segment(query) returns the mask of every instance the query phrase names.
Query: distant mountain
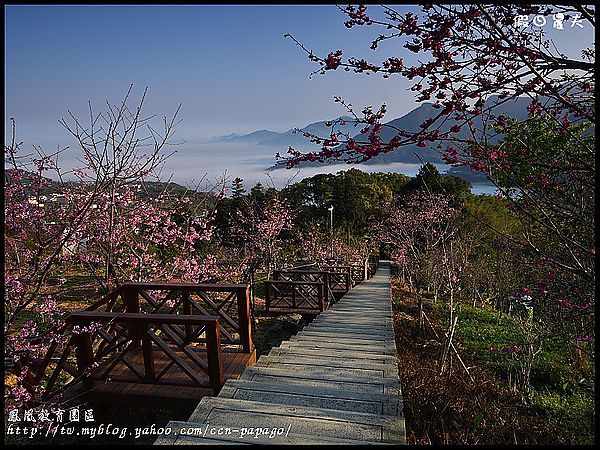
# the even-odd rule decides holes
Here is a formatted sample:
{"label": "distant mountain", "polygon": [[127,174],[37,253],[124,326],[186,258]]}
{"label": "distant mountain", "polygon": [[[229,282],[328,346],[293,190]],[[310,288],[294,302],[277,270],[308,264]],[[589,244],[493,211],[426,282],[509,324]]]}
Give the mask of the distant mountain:
{"label": "distant mountain", "polygon": [[[346,133],[358,142],[366,142],[369,134],[359,133],[365,124],[355,124],[351,117],[343,116],[334,121],[338,122],[333,130],[327,125],[327,121],[320,121],[307,125],[298,132],[293,129],[280,133],[267,130],[260,130],[244,135],[231,134],[214,138],[212,142],[242,142],[259,145],[277,147],[278,151],[283,155],[289,145],[301,151],[316,151],[321,147],[303,135],[304,132],[325,138],[333,132],[341,131]],[[432,163],[437,164],[444,164],[442,157],[445,147],[452,145],[451,143],[441,143],[442,147],[438,149],[439,143],[430,143],[424,148],[419,147],[415,144],[406,145],[395,151],[385,154],[381,154],[363,163],[367,165],[399,163],[410,164]],[[433,108],[433,103],[424,103],[403,116],[385,123],[380,135],[382,142],[387,143],[396,135],[398,130],[405,130],[415,132],[420,131],[420,125],[429,118],[433,118],[439,114],[440,110]],[[525,97],[511,99],[493,107],[493,112],[498,115],[502,114],[522,120],[526,119],[528,114],[527,107],[530,103],[530,99]],[[472,138],[468,126],[463,125],[461,131],[452,135],[459,138],[468,139]],[[332,160],[325,163],[313,162],[300,163],[297,167],[312,167],[340,163]],[[448,132],[452,126],[459,124],[452,120],[447,120],[440,128],[440,133]],[[486,106],[497,104],[500,99],[496,96],[492,96],[486,101]],[[477,129],[483,128],[481,118],[476,118],[474,122]],[[471,174],[461,173],[461,177],[473,180],[477,177]],[[274,165],[267,170],[271,170],[282,166]],[[342,145],[337,149],[343,149]],[[340,119],[343,125],[339,123]]]}
{"label": "distant mountain", "polygon": [[[384,164],[396,162],[411,163],[429,162],[439,164],[443,164],[442,154],[444,149],[453,144],[447,143],[442,143],[442,149],[437,149],[438,143],[431,143],[427,147],[421,148],[413,144],[405,146],[395,151],[385,154],[381,154],[369,160],[364,164]],[[396,130],[419,131],[419,125],[429,118],[433,118],[439,113],[439,109],[434,109],[431,103],[425,103],[404,116],[386,123],[389,127],[384,126],[380,135],[383,142],[388,143],[396,134]],[[527,117],[527,106],[531,103],[529,98],[520,98],[509,101],[493,108],[495,114],[502,114],[522,120]],[[455,134],[456,137],[467,139],[472,137],[468,127],[463,125],[461,131]],[[440,128],[440,133],[449,132],[450,128],[459,123],[449,119]],[[498,97],[494,96],[487,100],[486,105],[492,105],[498,102]],[[481,119],[477,117],[474,121],[476,129],[482,129]],[[365,141],[368,135],[362,134],[355,137],[357,141]]]}
{"label": "distant mountain", "polygon": [[459,177],[468,181],[472,184],[491,184],[491,182],[485,174],[481,172],[472,172],[468,166],[462,166],[458,167],[451,167],[442,174],[444,176],[455,176]]}
{"label": "distant mountain", "polygon": [[242,136],[234,133],[228,135],[222,136],[218,136],[211,139],[211,142],[242,142],[256,144],[268,139],[279,136],[282,133],[279,133],[267,130],[259,130]]}
{"label": "distant mountain", "polygon": [[[144,186],[139,193],[143,199],[152,198],[162,193],[170,193],[177,196],[182,196],[185,194],[191,195],[192,191],[188,188],[172,181],[167,182],[159,181],[146,181],[143,182]],[[45,184],[40,191],[40,195],[50,195],[56,193],[64,193],[65,189],[75,186],[93,187],[93,182],[89,181],[65,181],[64,184],[46,177],[41,177],[45,180]],[[18,172],[22,178],[21,182],[24,187],[25,193],[29,195],[33,195],[37,193],[37,186],[39,182],[39,175],[34,172],[19,169]],[[4,169],[5,185],[15,182],[14,181],[16,174],[14,169]],[[215,194],[208,192],[199,192],[197,196],[192,196],[192,200],[200,201],[198,198],[208,197],[206,198],[214,197]],[[130,182],[130,186],[135,188],[141,186],[141,182]]]}
{"label": "distant mountain", "polygon": [[334,120],[314,122],[304,127],[297,131],[293,128],[282,133],[266,130],[260,130],[245,135],[231,134],[213,138],[210,142],[230,142],[251,143],[259,145],[278,147],[285,149],[289,146],[318,147],[313,143],[311,143],[309,139],[305,137],[303,133],[309,133],[317,136],[324,137],[328,136],[333,132],[341,131],[352,136],[358,131],[359,126],[353,123],[351,117],[343,116],[335,119],[335,126],[328,126],[328,121],[333,125]]}
{"label": "distant mountain", "polygon": [[351,136],[355,134],[359,129],[358,125],[352,123],[352,118],[346,116],[342,116],[334,120],[328,125],[328,121],[323,121],[312,123],[306,126],[299,131],[295,131],[291,129],[274,137],[258,143],[262,145],[281,147],[286,150],[288,146],[302,146],[306,148],[318,147],[318,145],[310,142],[310,139],[304,136],[304,133],[309,133],[321,137],[329,137],[332,133],[342,132],[347,133]]}
{"label": "distant mountain", "polygon": [[[432,143],[426,147],[421,148],[414,144],[407,145],[389,153],[379,155],[363,163],[367,165],[396,163],[415,164],[425,163],[444,164],[442,157],[444,149],[452,144],[442,142],[442,148],[437,148],[438,143]],[[416,132],[420,130],[419,125],[429,118],[434,118],[441,110],[433,108],[432,103],[424,103],[405,115],[385,123],[380,135],[382,142],[387,143],[397,134],[397,130],[404,130]],[[527,107],[530,103],[530,98],[520,98],[508,101],[493,108],[496,114],[502,114],[522,120],[527,117]],[[313,162],[300,163],[297,167],[312,167],[330,164],[336,164],[336,161],[329,161],[325,163]],[[463,126],[460,132],[453,135],[465,139],[472,138],[468,127]],[[448,132],[452,126],[459,123],[448,119],[440,128],[440,133]],[[358,142],[367,142],[369,133],[359,133],[352,137]],[[487,101],[486,105],[492,105],[498,102],[498,96],[492,96]],[[302,143],[298,143],[298,149],[314,150],[314,147],[306,146],[306,139],[302,148]],[[474,120],[476,128],[481,129],[482,125],[481,118]],[[342,144],[339,149],[345,148]]]}

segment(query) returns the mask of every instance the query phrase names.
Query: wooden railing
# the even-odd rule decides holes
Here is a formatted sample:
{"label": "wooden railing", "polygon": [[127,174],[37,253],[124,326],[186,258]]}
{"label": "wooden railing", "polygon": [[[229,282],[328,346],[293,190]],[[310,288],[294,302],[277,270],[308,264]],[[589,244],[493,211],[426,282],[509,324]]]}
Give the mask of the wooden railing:
{"label": "wooden railing", "polygon": [[[77,376],[82,381],[84,388],[91,389],[97,381],[132,381],[130,377],[112,373],[120,363],[125,365],[134,376],[134,381],[140,383],[200,387],[207,385],[198,372],[208,375],[210,385],[217,394],[224,383],[224,376],[219,323],[219,317],[199,317],[191,315],[99,312],[86,311],[73,313],[67,320],[68,323],[85,331],[74,331],[73,338],[76,352]],[[162,378],[175,363],[190,379],[189,383],[170,381]],[[166,355],[169,361],[159,372],[155,366],[154,346]],[[142,347],[143,370],[126,355]],[[206,342],[206,362],[200,355],[193,343],[199,343],[199,335],[204,335]],[[99,328],[98,332],[89,329],[92,324],[107,324],[111,324],[107,330]],[[185,336],[176,326],[182,324],[185,328]],[[100,345],[95,344],[96,333],[101,338]],[[106,358],[114,355],[117,348],[121,348],[116,357]]]}
{"label": "wooden railing", "polygon": [[315,262],[304,262],[300,264],[296,263],[290,267],[286,267],[280,270],[284,271],[306,271],[315,270],[317,263]]}
{"label": "wooden railing", "polygon": [[265,284],[265,307],[267,311],[278,311],[284,310],[309,312],[313,311],[317,312],[321,312],[329,308],[329,302],[325,290],[325,284],[321,282],[297,281],[275,280],[268,280],[264,282]]}
{"label": "wooden railing", "polygon": [[[127,312],[140,312],[195,315],[208,316],[214,315],[221,318],[220,324],[221,332],[225,344],[241,346],[246,353],[252,352],[251,323],[249,293],[249,285],[243,284],[205,284],[183,283],[159,283],[147,282],[145,283],[126,283],[122,286],[124,290]],[[155,298],[150,293],[166,291],[166,295],[160,299]],[[145,304],[139,301],[144,300]]]}
{"label": "wooden railing", "polygon": [[342,292],[344,293],[352,289],[352,266],[331,266],[321,265],[320,268],[325,271],[329,272],[330,287],[333,292]]}
{"label": "wooden railing", "polygon": [[[88,387],[92,379],[108,378],[111,370],[121,361],[136,376],[136,382],[166,384],[164,374],[175,364],[192,379],[190,386],[198,386],[206,384],[198,374],[204,372],[208,377],[210,387],[217,391],[222,384],[222,352],[225,347],[237,347],[244,353],[253,353],[249,293],[249,286],[244,284],[206,284],[151,282],[147,283],[125,283],[83,311],[71,314],[64,325],[55,331],[67,337],[64,343],[53,342],[43,359],[24,358],[21,364],[27,364],[31,370],[27,386],[31,388],[41,387],[41,401],[53,398],[83,378]],[[152,375],[151,367],[153,363],[152,345],[168,356],[169,362],[158,374]],[[142,350],[144,370],[137,369],[126,353],[136,349]],[[102,365],[92,378],[86,374],[96,365]],[[60,378],[64,382],[66,377],[66,384],[55,389]],[[198,354],[204,352],[208,359],[203,362]]]}
{"label": "wooden railing", "polygon": [[273,272],[273,280],[314,282],[320,282],[324,284],[323,290],[324,294],[324,310],[327,310],[334,300],[333,293],[330,286],[330,273],[326,271],[312,270],[291,270],[288,269],[284,270],[277,270]]}
{"label": "wooden railing", "polygon": [[356,285],[361,282],[365,280],[367,276],[369,275],[365,273],[365,266],[364,266],[360,264],[352,264],[350,265],[351,269],[351,276],[353,284],[354,285]]}

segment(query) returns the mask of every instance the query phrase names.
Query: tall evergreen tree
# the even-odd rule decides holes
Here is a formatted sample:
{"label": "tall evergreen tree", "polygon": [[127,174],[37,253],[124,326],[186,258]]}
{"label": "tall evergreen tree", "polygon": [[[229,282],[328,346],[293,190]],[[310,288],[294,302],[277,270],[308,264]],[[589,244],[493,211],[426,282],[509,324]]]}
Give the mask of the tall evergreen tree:
{"label": "tall evergreen tree", "polygon": [[242,197],[245,193],[246,191],[243,184],[243,179],[239,177],[237,177],[233,180],[232,185],[232,197],[238,199]]}

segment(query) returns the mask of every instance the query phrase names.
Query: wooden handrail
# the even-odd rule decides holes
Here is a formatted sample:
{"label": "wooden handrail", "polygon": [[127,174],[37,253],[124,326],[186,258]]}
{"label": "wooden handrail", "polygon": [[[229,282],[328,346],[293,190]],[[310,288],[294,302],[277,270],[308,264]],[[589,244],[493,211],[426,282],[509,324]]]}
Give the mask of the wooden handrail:
{"label": "wooden handrail", "polygon": [[283,274],[297,274],[316,275],[320,275],[329,274],[330,272],[325,270],[311,271],[306,271],[286,270],[276,270],[272,272],[274,273]]}
{"label": "wooden handrail", "polygon": [[121,287],[125,288],[130,287],[135,287],[150,290],[187,290],[194,291],[196,290],[200,291],[221,292],[245,291],[247,287],[247,284],[225,284],[203,283],[176,283],[157,281],[155,282],[127,282],[122,284]]}
{"label": "wooden handrail", "polygon": [[[239,344],[246,353],[251,353],[253,349],[251,330],[252,326],[251,322],[249,284],[225,284],[203,283],[174,283],[159,281],[153,281],[151,282],[127,282],[122,285],[124,292],[132,290],[138,291],[142,296],[146,291],[159,290],[175,292],[180,292],[183,296],[183,304],[182,306],[184,314],[190,313],[190,306],[196,307],[199,305],[189,298],[190,294],[194,293],[201,296],[211,307],[216,308],[215,304],[211,303],[209,299],[200,294],[210,292],[231,293],[237,302],[238,320],[236,324],[228,315],[217,309],[215,310],[223,320],[220,326],[230,325],[239,336]],[[230,335],[224,327],[221,331],[228,342],[232,339]]]}
{"label": "wooden handrail", "polygon": [[[105,321],[124,322],[130,325],[135,325],[132,330],[138,329],[130,337],[133,346],[139,339],[142,343],[143,354],[146,379],[150,381],[155,378],[153,356],[151,340],[156,341],[160,339],[148,329],[148,324],[156,324],[201,325],[206,327],[206,349],[207,353],[209,382],[215,393],[219,392],[224,383],[224,371],[220,337],[219,316],[211,316],[178,315],[166,314],[122,313],[89,311],[73,312],[67,319],[67,323],[71,324],[88,323],[99,321]],[[75,335],[75,339],[78,371],[83,378],[84,387],[89,389],[95,384],[91,373],[94,363],[91,337],[93,332],[86,331]],[[177,363],[193,378],[198,379],[194,371],[183,360]],[[176,354],[169,348],[163,345],[160,349],[178,361]]]}
{"label": "wooden handrail", "polygon": [[[271,310],[272,301],[274,300],[271,295],[271,287],[278,288],[276,287],[286,286],[291,287],[291,304],[285,308],[294,310],[299,307],[296,302],[297,296],[296,288],[303,286],[316,288],[316,298],[311,299],[315,301],[319,311],[323,311],[329,307],[329,302],[325,302],[325,286],[328,285],[324,282],[298,281],[276,280],[267,280],[264,282],[265,286],[265,306],[267,311]],[[326,271],[323,278],[327,278],[329,274]],[[298,290],[298,295],[303,296],[303,294]],[[308,302],[308,298],[304,297],[305,298]],[[281,306],[275,306],[279,308]]]}
{"label": "wooden handrail", "polygon": [[[275,270],[273,273],[273,277],[275,281],[286,281],[281,279],[281,276],[285,276],[288,275],[294,277],[301,276],[307,276],[312,277],[316,276],[321,278],[324,285],[323,292],[324,298],[320,300],[322,310],[327,309],[334,300],[334,296],[330,284],[330,280],[331,272],[323,270],[304,271],[298,270]],[[292,280],[295,281],[303,281],[301,280]]]}
{"label": "wooden handrail", "polygon": [[291,270],[298,269],[304,267],[311,267],[317,265],[316,261],[312,263],[309,263],[305,264],[282,269],[280,270]]}
{"label": "wooden handrail", "polygon": [[275,284],[279,284],[300,285],[322,285],[325,283],[321,282],[300,281],[275,280],[265,280],[264,283]]}
{"label": "wooden handrail", "polygon": [[[136,348],[151,348],[145,332],[147,324],[154,323],[177,334],[174,325],[184,325],[183,341],[193,338],[192,326],[211,328],[216,324],[220,346],[222,336],[226,343],[239,344],[245,353],[253,353],[249,292],[249,284],[177,283],[162,281],[138,282],[124,282],[101,299],[86,307],[84,311],[73,313],[55,331],[64,334],[69,332],[68,327],[77,323],[103,322],[106,333],[113,333],[113,327],[121,326],[127,334],[131,345]],[[76,340],[83,345],[77,335],[72,335],[62,351],[58,342],[52,342],[45,355],[35,367],[30,385],[35,386],[40,384],[52,360],[60,350],[60,362],[53,370],[44,392],[45,397],[50,396],[53,385],[60,373],[65,370],[66,361]],[[227,296],[237,302],[238,321],[229,318],[221,300],[211,300],[205,297],[209,292]],[[204,311],[194,300],[190,299],[190,293],[199,296],[209,304]],[[174,308],[169,307],[168,314],[159,311],[170,297],[178,303]],[[154,300],[148,293],[154,290],[167,292],[167,297]],[[208,347],[215,344],[214,333],[202,339]],[[145,363],[150,379],[152,374],[151,363],[148,359]],[[218,374],[214,374],[211,379],[211,384],[217,387]],[[96,342],[100,342],[105,347],[107,342],[96,340],[92,343],[96,354]],[[239,335],[239,340],[233,336],[232,330]],[[76,371],[75,367],[70,373]]]}
{"label": "wooden handrail", "polygon": [[71,323],[78,322],[87,323],[95,321],[108,321],[142,323],[168,324],[191,325],[206,325],[218,322],[219,316],[209,316],[161,314],[131,313],[120,313],[97,311],[78,311],[73,313],[66,319],[67,323]]}
{"label": "wooden handrail", "polygon": [[332,271],[328,269],[336,270],[339,269],[344,269],[342,270],[348,271],[352,269],[352,266],[350,265],[323,265],[324,270],[331,272]]}

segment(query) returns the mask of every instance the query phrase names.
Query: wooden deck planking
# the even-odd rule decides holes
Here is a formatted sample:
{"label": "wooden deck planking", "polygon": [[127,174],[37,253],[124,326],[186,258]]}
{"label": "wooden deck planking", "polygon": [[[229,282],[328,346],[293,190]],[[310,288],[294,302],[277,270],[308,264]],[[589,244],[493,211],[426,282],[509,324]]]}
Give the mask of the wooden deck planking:
{"label": "wooden deck planking", "polygon": [[[185,409],[193,408],[202,397],[215,394],[210,386],[208,375],[201,371],[195,364],[191,364],[203,382],[203,386],[197,386],[183,370],[175,364],[159,379],[159,382],[170,384],[157,384],[140,379],[121,361],[108,375],[106,379],[96,381],[95,386],[89,391],[84,394],[85,398],[95,402],[113,404],[127,404],[143,406],[167,406]],[[255,352],[249,354],[237,349],[225,348],[222,354],[225,380],[232,379],[239,379],[246,365],[254,365],[256,361]],[[131,351],[129,355],[131,362],[143,373],[144,369],[141,349]],[[164,353],[155,351],[155,373],[159,374],[169,359]],[[70,398],[79,394],[82,388],[81,383],[77,383],[67,390],[66,398]],[[204,349],[198,348],[197,353],[206,357]],[[99,366],[98,370],[111,362],[107,361]],[[176,352],[181,357],[184,352]]]}

